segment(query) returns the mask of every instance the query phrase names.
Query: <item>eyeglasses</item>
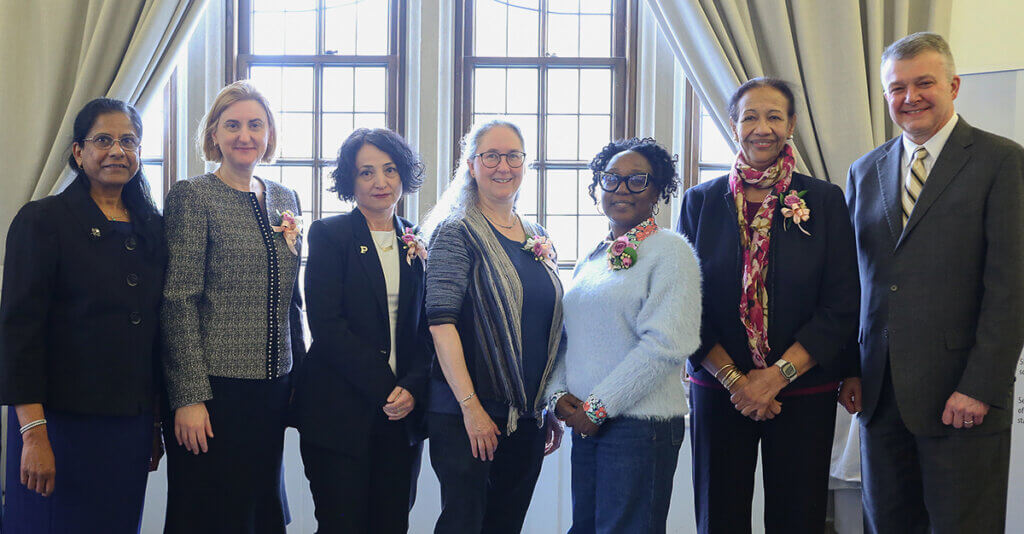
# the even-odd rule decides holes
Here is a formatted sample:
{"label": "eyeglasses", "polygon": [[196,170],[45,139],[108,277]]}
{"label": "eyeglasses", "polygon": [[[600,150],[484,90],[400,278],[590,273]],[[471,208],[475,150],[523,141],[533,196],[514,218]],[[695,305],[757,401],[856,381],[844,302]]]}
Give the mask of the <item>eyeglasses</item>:
{"label": "eyeglasses", "polygon": [[502,157],[505,157],[507,164],[512,168],[518,168],[522,166],[525,160],[526,154],[523,152],[514,151],[506,153],[488,152],[475,154],[476,157],[479,157],[483,165],[488,168],[496,168],[500,163]]}
{"label": "eyeglasses", "polygon": [[117,142],[123,150],[132,152],[138,149],[140,145],[140,138],[130,135],[126,135],[118,139],[106,134],[101,134],[93,137],[83,139],[83,141],[92,142],[98,149],[105,150],[109,149]]}
{"label": "eyeglasses", "polygon": [[635,174],[623,177],[613,173],[601,171],[599,180],[602,190],[609,192],[615,192],[618,188],[620,183],[625,182],[628,192],[636,194],[645,191],[649,183],[649,174],[645,173]]}

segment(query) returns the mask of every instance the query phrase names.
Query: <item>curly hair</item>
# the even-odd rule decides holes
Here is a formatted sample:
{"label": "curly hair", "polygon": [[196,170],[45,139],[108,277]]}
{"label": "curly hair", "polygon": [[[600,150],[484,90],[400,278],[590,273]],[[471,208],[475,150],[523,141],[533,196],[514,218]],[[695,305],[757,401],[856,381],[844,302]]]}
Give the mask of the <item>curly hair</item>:
{"label": "curly hair", "polygon": [[353,201],[355,197],[356,155],[365,144],[370,144],[387,154],[395,165],[401,179],[403,194],[415,193],[422,186],[425,167],[420,157],[401,136],[391,130],[378,128],[376,129],[360,128],[351,133],[339,149],[335,168],[330,174],[334,184],[328,190],[338,194],[339,198],[345,201]]}
{"label": "curly hair", "polygon": [[653,138],[635,138],[613,141],[605,146],[590,162],[589,167],[593,173],[592,183],[587,187],[591,198],[597,203],[596,192],[600,178],[600,173],[605,170],[608,163],[615,155],[625,151],[632,151],[640,154],[645,157],[652,169],[650,181],[658,190],[658,194],[662,201],[668,202],[678,191],[679,183],[678,172],[676,168],[678,157],[671,154]]}

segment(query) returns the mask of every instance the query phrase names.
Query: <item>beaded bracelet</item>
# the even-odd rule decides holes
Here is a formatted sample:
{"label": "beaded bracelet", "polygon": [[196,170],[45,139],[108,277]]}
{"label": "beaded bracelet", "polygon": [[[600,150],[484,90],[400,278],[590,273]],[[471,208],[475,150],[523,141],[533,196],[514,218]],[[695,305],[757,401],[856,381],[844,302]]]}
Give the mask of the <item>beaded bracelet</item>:
{"label": "beaded bracelet", "polygon": [[550,396],[547,405],[547,410],[553,414],[557,417],[556,407],[558,402],[564,395],[568,394],[568,391],[562,390],[558,390]]}

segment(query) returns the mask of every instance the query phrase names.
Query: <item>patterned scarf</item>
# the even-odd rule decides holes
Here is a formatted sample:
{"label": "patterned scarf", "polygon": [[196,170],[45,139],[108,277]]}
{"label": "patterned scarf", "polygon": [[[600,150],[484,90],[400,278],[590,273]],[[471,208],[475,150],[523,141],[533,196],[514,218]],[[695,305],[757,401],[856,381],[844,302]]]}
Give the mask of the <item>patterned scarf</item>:
{"label": "patterned scarf", "polygon": [[[746,330],[755,368],[766,368],[766,355],[770,352],[767,335],[768,319],[768,298],[765,281],[767,276],[770,245],[770,230],[776,205],[779,201],[778,195],[789,188],[795,161],[790,144],[786,144],[775,163],[763,171],[758,171],[747,164],[741,151],[737,156],[729,176],[729,187],[735,201],[743,251],[742,292],[740,303],[740,318]],[[743,192],[744,183],[759,189],[773,189],[762,202],[753,220],[748,224],[746,220],[746,202]]]}

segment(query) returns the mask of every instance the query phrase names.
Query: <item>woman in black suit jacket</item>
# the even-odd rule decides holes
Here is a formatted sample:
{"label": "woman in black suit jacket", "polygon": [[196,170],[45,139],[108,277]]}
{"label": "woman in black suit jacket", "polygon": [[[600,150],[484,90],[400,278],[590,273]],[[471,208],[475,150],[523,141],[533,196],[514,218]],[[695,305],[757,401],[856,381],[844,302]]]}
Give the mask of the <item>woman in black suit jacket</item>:
{"label": "woman in black suit jacket", "polygon": [[166,259],[161,218],[154,205],[138,159],[143,125],[136,109],[122,101],[102,98],[88,102],[75,118],[70,164],[77,177],[61,194],[28,203],[17,213],[8,233],[0,317],[0,404],[10,406],[4,530],[11,533],[94,532],[99,524],[105,532],[138,532],[148,472],[160,458],[158,422],[154,417],[158,392],[158,314]]}
{"label": "woman in black suit jacket", "polygon": [[423,290],[425,249],[414,233],[413,224],[395,214],[395,208],[404,193],[416,192],[422,182],[423,167],[416,154],[399,135],[384,129],[359,129],[352,133],[339,149],[333,189],[341,199],[357,203],[350,213],[321,219],[311,225],[308,237],[310,251],[305,274],[307,313],[313,340],[298,391],[301,453],[315,503],[319,533],[347,532],[406,533],[419,470],[422,440],[420,406],[424,406],[430,338],[423,317]]}
{"label": "woman in black suit jacket", "polygon": [[701,347],[688,360],[691,383],[693,468],[697,525],[701,533],[749,533],[754,474],[760,445],[765,487],[765,526],[769,532],[819,533],[824,529],[828,478],[838,390],[841,379],[854,372],[856,354],[848,351],[856,331],[859,290],[854,235],[842,191],[836,186],[793,171],[795,160],[787,140],[795,128],[794,96],[784,81],[759,78],[742,85],[731,98],[729,112],[733,131],[741,148],[730,174],[699,185],[685,193],[678,229],[691,240],[700,260],[704,287]]}

